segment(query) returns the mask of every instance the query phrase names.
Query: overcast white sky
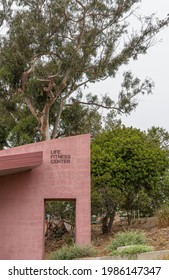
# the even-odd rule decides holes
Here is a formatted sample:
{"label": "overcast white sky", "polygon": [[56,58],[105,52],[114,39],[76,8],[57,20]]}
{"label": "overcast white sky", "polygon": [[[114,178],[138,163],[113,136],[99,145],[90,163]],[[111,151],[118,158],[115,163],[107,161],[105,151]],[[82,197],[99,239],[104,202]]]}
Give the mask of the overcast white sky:
{"label": "overcast white sky", "polygon": [[[162,40],[154,46],[150,48],[147,54],[140,56],[138,61],[130,63],[126,69],[132,70],[133,74],[144,80],[147,76],[148,77],[152,78],[155,83],[155,87],[152,95],[148,95],[142,96],[139,104],[137,108],[131,115],[126,117],[122,117],[123,123],[127,126],[131,126],[145,130],[153,126],[157,126],[162,127],[168,131],[169,131],[169,27],[161,31],[158,35],[158,39]],[[142,0],[141,7],[144,14],[148,15],[155,12],[159,18],[162,18],[169,14],[169,0]],[[89,90],[96,93],[104,93],[109,92],[112,98],[114,93],[115,95],[118,88],[117,86],[120,79],[120,72],[116,77],[116,79],[109,79],[103,82],[98,83],[94,85]]]}

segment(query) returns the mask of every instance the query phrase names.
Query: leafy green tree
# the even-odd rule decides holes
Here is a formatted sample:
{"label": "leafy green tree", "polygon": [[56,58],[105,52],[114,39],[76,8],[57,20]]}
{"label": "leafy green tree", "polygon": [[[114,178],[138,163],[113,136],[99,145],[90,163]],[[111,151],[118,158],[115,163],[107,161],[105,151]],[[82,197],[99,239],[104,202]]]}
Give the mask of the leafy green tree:
{"label": "leafy green tree", "polygon": [[167,152],[161,149],[159,143],[150,138],[145,133],[133,128],[117,127],[111,130],[102,132],[96,136],[92,143],[92,157],[91,162],[92,184],[92,205],[94,213],[104,213],[103,226],[103,233],[107,232],[111,229],[116,211],[122,209],[126,211],[128,215],[128,222],[130,222],[131,213],[135,210],[139,210],[144,211],[157,208],[164,199],[166,188],[164,185],[165,173],[169,166],[169,160]]}
{"label": "leafy green tree", "polygon": [[[152,16],[135,16],[135,10],[138,0],[69,0],[15,0],[15,6],[10,5],[14,2],[2,0],[1,24],[5,21],[8,26],[7,34],[1,34],[0,43],[0,84],[1,88],[0,97],[1,107],[8,103],[10,117],[14,120],[18,119],[17,113],[22,115],[21,110],[25,112],[29,110],[33,116],[34,134],[37,134],[37,139],[43,140],[58,137],[60,121],[65,106],[77,103],[88,104],[92,106],[116,109],[121,113],[129,113],[138,103],[137,94],[151,93],[153,85],[148,79],[142,82],[128,71],[124,74],[124,78],[117,103],[106,94],[100,101],[97,96],[88,95],[86,99],[82,98],[83,89],[88,83],[101,81],[109,77],[114,77],[121,66],[128,63],[132,59],[137,59],[139,54],[145,54],[148,48],[155,42],[151,41],[159,31],[168,24],[168,18],[162,20],[156,19]],[[130,18],[138,19],[138,29],[131,29]]]}

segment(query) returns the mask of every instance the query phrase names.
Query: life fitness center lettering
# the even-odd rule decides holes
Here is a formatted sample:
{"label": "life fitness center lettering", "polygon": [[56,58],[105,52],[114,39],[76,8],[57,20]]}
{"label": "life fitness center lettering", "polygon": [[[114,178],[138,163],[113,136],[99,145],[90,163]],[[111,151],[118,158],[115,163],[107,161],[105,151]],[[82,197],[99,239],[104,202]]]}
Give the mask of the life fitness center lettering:
{"label": "life fitness center lettering", "polygon": [[66,164],[70,164],[71,156],[70,154],[64,154],[60,152],[62,151],[58,150],[51,150],[50,161],[51,159],[51,164],[59,164],[61,163]]}

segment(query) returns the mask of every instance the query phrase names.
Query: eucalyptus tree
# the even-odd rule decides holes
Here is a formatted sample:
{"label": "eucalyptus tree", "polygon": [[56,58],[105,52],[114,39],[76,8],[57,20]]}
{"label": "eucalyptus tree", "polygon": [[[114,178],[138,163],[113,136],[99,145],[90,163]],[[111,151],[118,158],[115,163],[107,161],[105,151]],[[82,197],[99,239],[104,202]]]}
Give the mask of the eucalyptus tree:
{"label": "eucalyptus tree", "polygon": [[[1,16],[2,22],[5,18],[8,30],[5,34],[1,34],[0,43],[0,105],[8,110],[8,117],[16,124],[21,117],[30,114],[32,115],[34,128],[35,139],[43,140],[58,137],[61,117],[66,105],[80,103],[99,107],[115,109],[120,113],[129,113],[138,103],[137,94],[151,93],[153,85],[148,79],[142,82],[128,71],[124,74],[124,78],[117,103],[114,101],[114,97],[109,94],[103,96],[102,100],[88,93],[87,98],[83,97],[84,88],[90,83],[98,82],[109,77],[115,77],[119,68],[133,59],[137,59],[139,54],[144,54],[154,42],[154,37],[163,27],[167,26],[169,19],[155,19],[153,15],[149,16],[140,15],[137,9],[138,0],[31,0],[16,0],[12,6],[12,1],[4,1]],[[134,21],[135,30],[130,22]]]}

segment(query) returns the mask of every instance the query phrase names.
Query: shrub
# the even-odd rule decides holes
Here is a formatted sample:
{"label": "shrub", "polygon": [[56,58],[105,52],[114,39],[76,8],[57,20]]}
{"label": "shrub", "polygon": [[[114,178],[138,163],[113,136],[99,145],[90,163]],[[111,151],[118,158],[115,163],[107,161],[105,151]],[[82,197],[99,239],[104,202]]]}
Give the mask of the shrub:
{"label": "shrub", "polygon": [[163,205],[162,205],[160,209],[158,210],[156,215],[158,220],[158,223],[159,227],[165,227],[169,226],[169,205],[168,203]]}
{"label": "shrub", "polygon": [[146,245],[146,238],[144,232],[134,231],[127,231],[125,232],[121,232],[117,234],[116,234],[109,247],[109,250],[112,251],[116,250],[118,247],[130,245]]}
{"label": "shrub", "polygon": [[117,255],[126,256],[124,255],[130,256],[135,255],[146,252],[149,252],[153,250],[153,247],[145,245],[131,245],[133,246],[129,247],[119,250],[115,250],[111,252],[111,255]]}
{"label": "shrub", "polygon": [[50,257],[50,259],[55,260],[71,260],[73,259],[86,257],[93,256],[94,254],[94,249],[90,246],[81,247],[76,245],[71,246],[67,246],[67,245],[63,247],[55,252],[52,253]]}

